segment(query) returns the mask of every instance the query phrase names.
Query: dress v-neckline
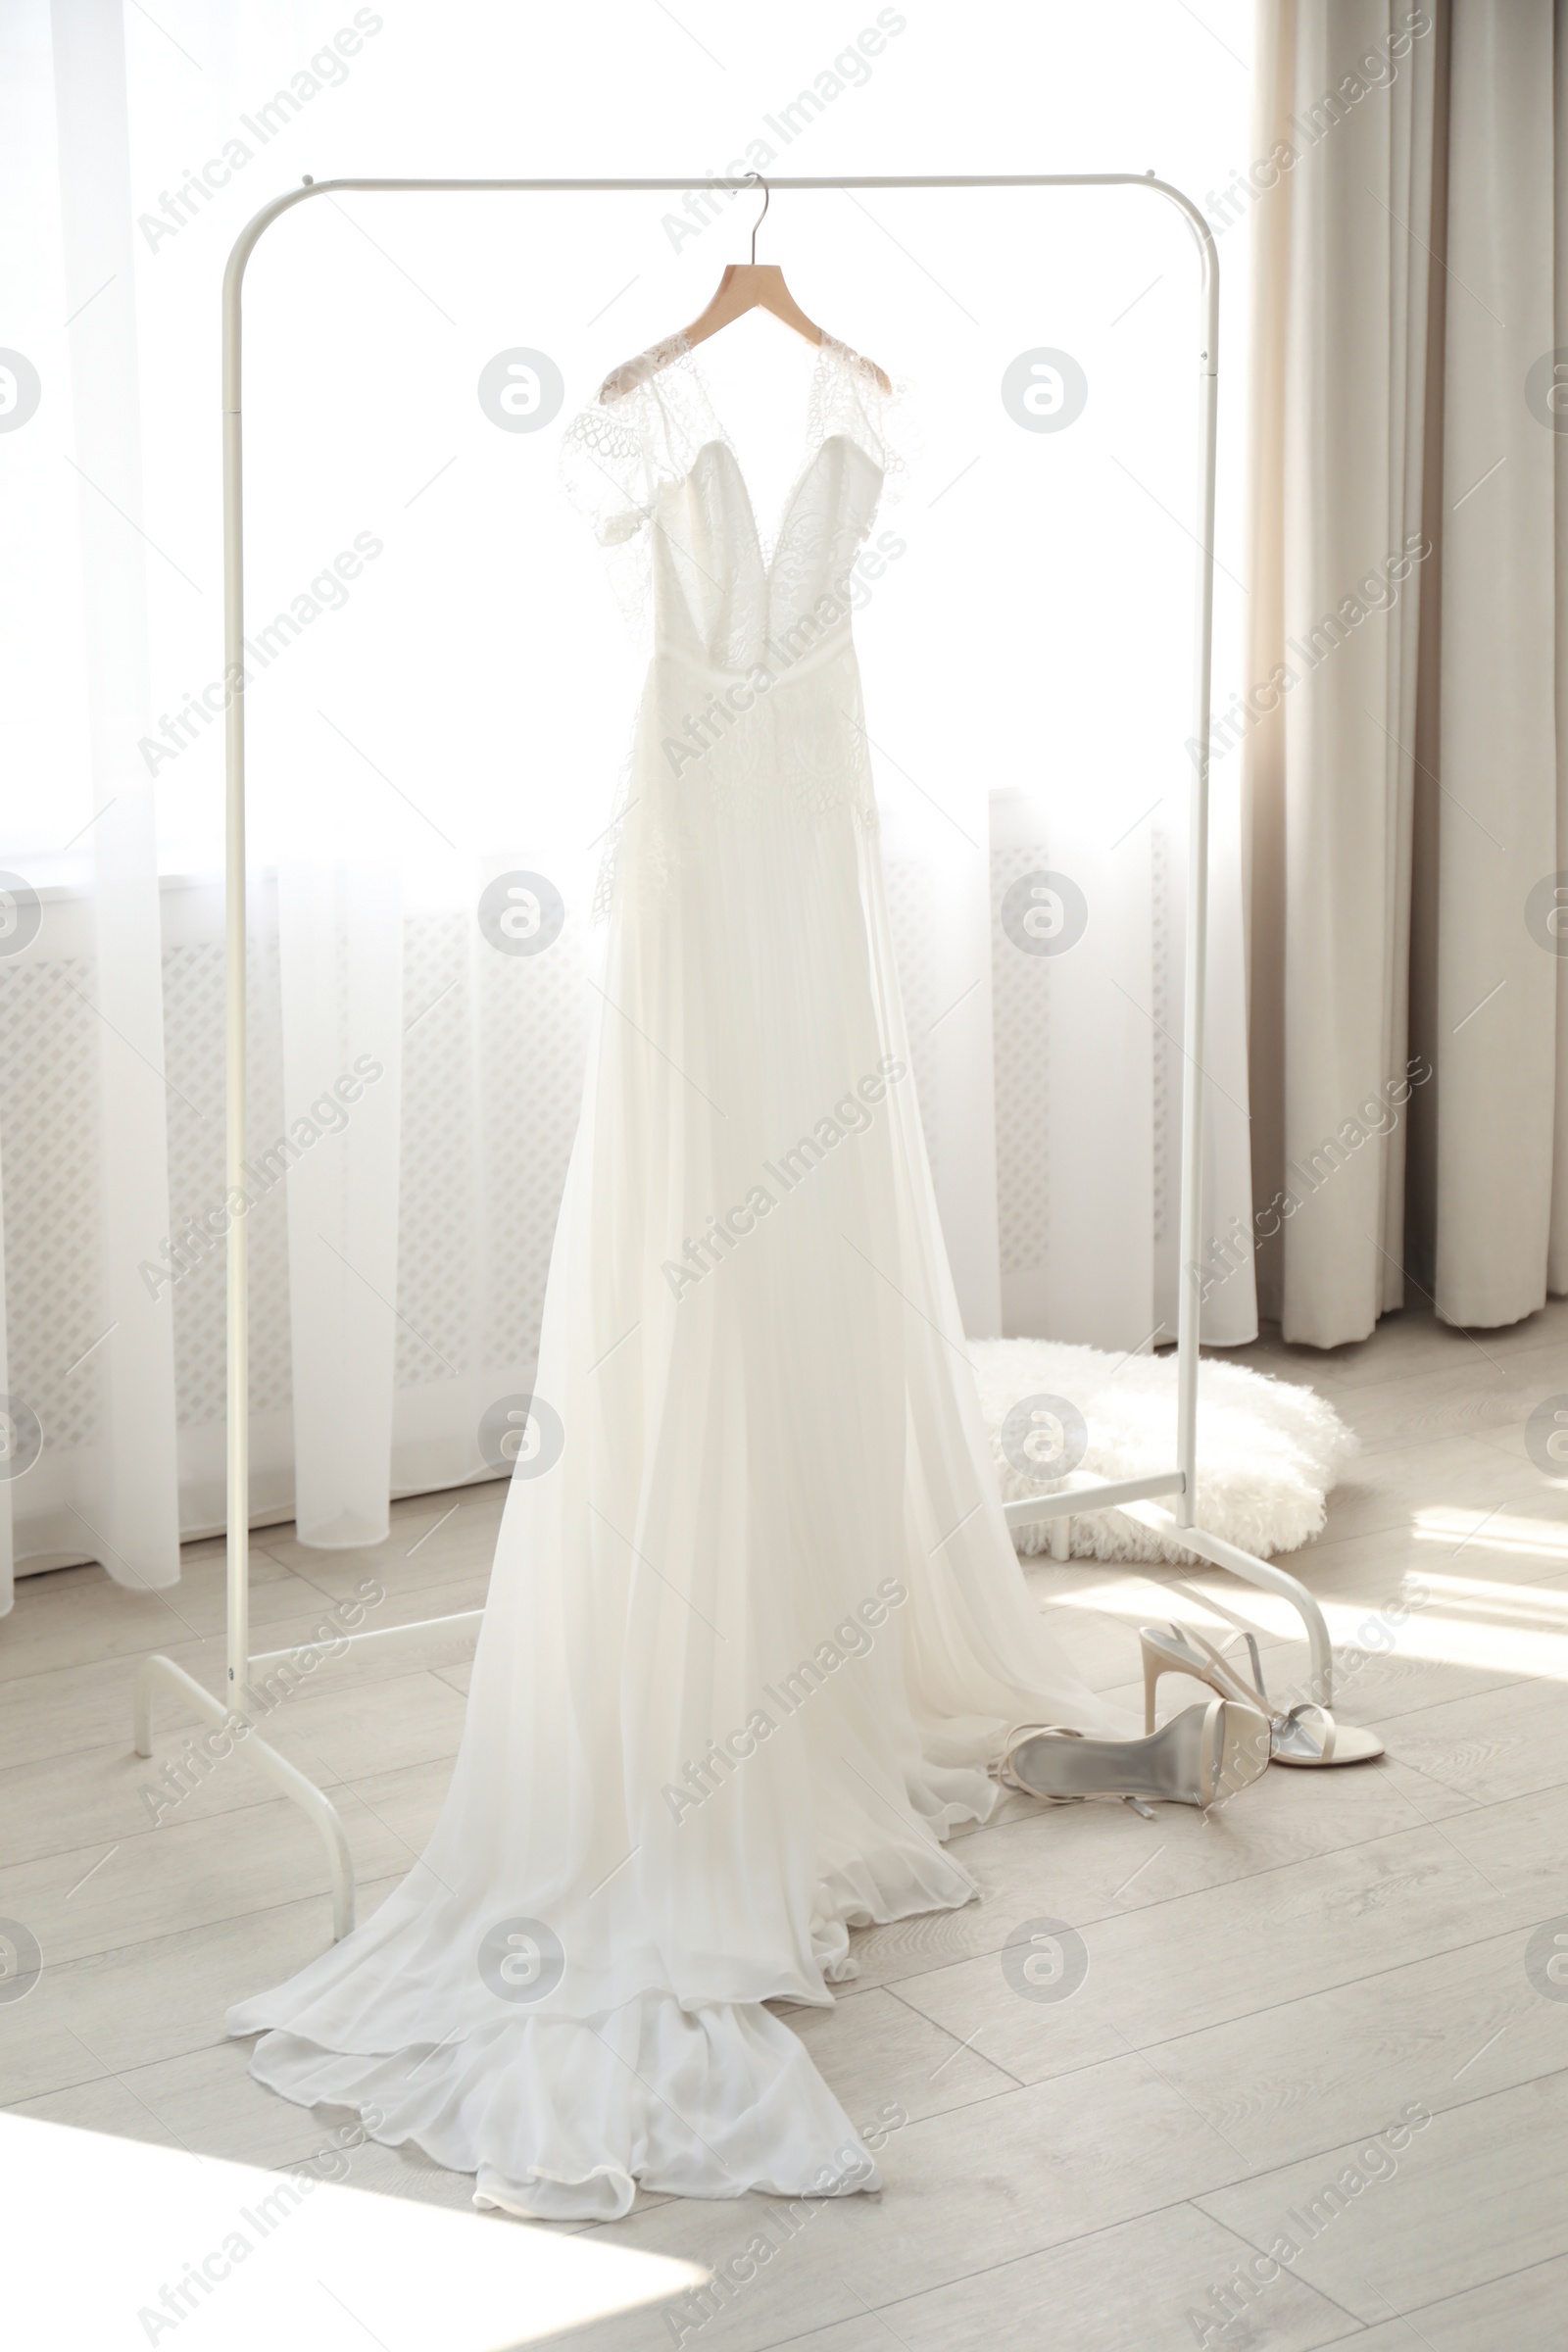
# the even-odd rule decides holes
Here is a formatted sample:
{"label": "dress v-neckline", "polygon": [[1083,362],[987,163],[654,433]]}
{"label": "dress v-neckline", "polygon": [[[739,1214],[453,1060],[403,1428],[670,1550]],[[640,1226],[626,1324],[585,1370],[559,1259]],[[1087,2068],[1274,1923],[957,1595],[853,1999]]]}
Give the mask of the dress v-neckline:
{"label": "dress v-neckline", "polygon": [[[796,504],[832,434],[816,436],[814,428],[818,405],[830,362],[850,355],[848,347],[824,333],[808,381],[802,463],[785,497],[772,541],[764,543],[753,495],[736,448],[713,397],[706,374],[689,345],[676,360],[688,368],[713,429],[695,454],[700,458],[708,447],[726,451],[740,489],[753,543],[764,583],[771,587],[776,564]],[[653,389],[658,390],[658,377],[653,378]]]}

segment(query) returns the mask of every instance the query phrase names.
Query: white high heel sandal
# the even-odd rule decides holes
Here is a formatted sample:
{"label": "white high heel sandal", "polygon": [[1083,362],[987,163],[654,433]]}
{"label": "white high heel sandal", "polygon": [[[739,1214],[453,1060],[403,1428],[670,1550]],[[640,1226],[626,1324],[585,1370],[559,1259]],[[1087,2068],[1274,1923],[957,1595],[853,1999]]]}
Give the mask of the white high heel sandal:
{"label": "white high heel sandal", "polygon": [[1249,1704],[1222,1697],[1195,1703],[1148,1738],[1122,1740],[1088,1737],[1067,1727],[1033,1725],[1015,1727],[996,1770],[1003,1786],[1051,1802],[1072,1802],[1098,1796],[1119,1798],[1147,1813],[1149,1800],[1186,1803],[1205,1809],[1258,1779],[1270,1761],[1268,1718]]}
{"label": "white high heel sandal", "polygon": [[1309,1768],[1370,1761],[1385,1754],[1384,1743],[1369,1730],[1337,1723],[1329,1708],[1304,1700],[1277,1713],[1266,1693],[1257,1642],[1250,1631],[1244,1634],[1252,1666],[1251,1684],[1198,1629],[1174,1624],[1168,1627],[1143,1627],[1140,1632],[1144,1674],[1146,1730],[1153,1731],[1156,1682],[1164,1672],[1179,1672],[1205,1684],[1222,1697],[1261,1712],[1269,1725],[1272,1761],[1277,1763]]}

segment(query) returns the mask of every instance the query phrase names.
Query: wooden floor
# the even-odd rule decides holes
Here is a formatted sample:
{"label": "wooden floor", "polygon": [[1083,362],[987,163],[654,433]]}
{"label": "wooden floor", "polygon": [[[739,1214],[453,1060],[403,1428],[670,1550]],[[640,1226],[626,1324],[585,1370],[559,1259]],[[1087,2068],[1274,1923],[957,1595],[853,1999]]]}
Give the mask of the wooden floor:
{"label": "wooden floor", "polygon": [[[1524,1446],[1531,1408],[1568,1385],[1568,1302],[1504,1333],[1468,1337],[1409,1314],[1327,1357],[1263,1342],[1241,1359],[1327,1393],[1364,1445],[1321,1541],[1289,1562],[1321,1597],[1341,1651],[1344,1717],[1379,1728],[1387,1761],[1328,1775],[1278,1769],[1206,1819],[1183,1807],[1008,1808],[961,1844],[982,1898],[965,1909],[858,1936],[860,1974],[831,2009],[790,2015],[855,2121],[887,2124],[883,2194],[829,2201],[712,2319],[681,2335],[707,2352],[886,2352],[1155,2351],[1198,2343],[1287,2351],[1352,2342],[1367,2352],[1521,2352],[1568,2343],[1568,1994],[1544,1973],[1553,1921],[1568,1938],[1568,1494],[1540,1473]],[[278,1980],[324,1944],[330,1925],[316,1833],[237,1753],[154,1823],[145,1793],[185,1736],[165,1708],[151,1765],[130,1751],[130,1679],[139,1654],[163,1647],[220,1687],[221,1545],[193,1545],[168,1598],[127,1592],[92,1567],[27,1578],[0,1634],[0,1917],[24,1923],[46,1955],[34,1991],[0,2008],[0,2105],[89,2129],[283,2167],[321,2149],[329,2124],[259,2089],[220,2029],[224,2004]],[[416,1855],[436,1816],[463,1720],[466,1665],[439,1647],[415,1658],[327,1664],[272,1716],[268,1736],[332,1790],[372,1909]],[[409,1622],[480,1601],[504,1490],[497,1486],[399,1504],[390,1542],[366,1554],[322,1555],[270,1531],[254,1556],[256,1646],[309,1639],[326,1604],[371,1573],[387,1594],[366,1622]],[[1292,1612],[1225,1579],[1045,1563],[1032,1572],[1062,1638],[1093,1683],[1136,1705],[1136,1624],[1161,1614],[1254,1626],[1274,1684],[1302,1671]],[[645,2199],[612,2237],[710,2264],[743,2253],[764,2205]],[[1001,1954],[1022,1921],[1064,1921],[1087,1949],[1088,1977],[1065,2000],[1017,1991]],[[466,2205],[471,2185],[404,2150],[359,2149],[349,2179],[389,2194]],[[665,2315],[653,2309],[560,2339],[593,2349],[672,2344]],[[1211,2298],[1285,2234],[1299,2250],[1228,2307]]]}

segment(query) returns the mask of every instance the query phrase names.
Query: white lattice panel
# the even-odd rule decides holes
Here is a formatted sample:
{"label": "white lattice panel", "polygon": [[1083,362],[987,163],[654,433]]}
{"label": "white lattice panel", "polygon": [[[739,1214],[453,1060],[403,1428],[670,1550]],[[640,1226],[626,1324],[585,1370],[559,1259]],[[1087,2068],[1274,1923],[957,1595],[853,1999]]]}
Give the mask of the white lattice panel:
{"label": "white lattice panel", "polygon": [[[579,1107],[591,995],[582,966],[589,943],[571,921],[552,952],[539,957],[499,956],[478,937],[468,910],[410,916],[406,928],[397,1386],[406,1391],[534,1362],[551,1245]],[[90,1446],[97,1433],[97,1361],[73,1362],[99,1335],[98,1027],[90,963],[62,956],[0,968],[0,1138],[3,1142],[12,1388],[34,1403],[51,1447]],[[1003,1277],[1038,1271],[1048,1258],[1051,1068],[1048,965],[1015,952],[995,917],[1010,883],[1050,859],[1045,843],[1000,846],[991,857],[998,1201]],[[222,941],[211,919],[183,926],[164,956],[172,1234],[224,1198]],[[251,1379],[256,1415],[286,1414],[290,1400],[287,1236],[282,1184],[251,1212]],[[212,1246],[174,1285],[177,1403],[182,1426],[219,1424],[224,1406],[222,1250]],[[922,1104],[937,1097],[931,1025],[941,1010],[928,948],[934,917],[927,870],[914,858],[888,863],[890,918]],[[1168,850],[1157,831],[1152,840],[1155,1214],[1163,1231],[1173,1191],[1180,1056],[1159,1031],[1173,1032]],[[276,939],[266,918],[254,923],[251,964],[251,1133],[260,1151],[283,1127]],[[149,1235],[146,1255],[156,1259],[166,1236]]]}
{"label": "white lattice panel", "polygon": [[[220,937],[187,940],[166,950],[163,960],[166,1071],[169,1077],[168,1133],[171,1237],[223,1202],[225,1193],[223,946]],[[286,1218],[282,1185],[261,1198],[249,1216],[249,1378],[253,1414],[286,1411],[291,1401]],[[221,1420],[225,1407],[225,1285],[223,1246],[215,1239],[175,1280],[173,1298],[177,1410],[183,1427]],[[253,927],[248,963],[248,1135],[255,1149],[266,1149],[283,1125],[276,933]]]}
{"label": "white lattice panel", "polygon": [[995,848],[991,858],[993,973],[993,1017],[999,1242],[1003,1277],[1038,1271],[1047,1264],[1049,1233],[1050,963],[1019,953],[1001,926],[1001,905],[1011,883],[1050,862],[1044,844]]}
{"label": "white lattice panel", "polygon": [[460,1373],[532,1367],[536,1357],[546,1273],[581,1097],[589,994],[582,970],[586,940],[572,919],[548,953],[538,956],[502,956],[477,937],[471,915],[463,911],[413,919],[405,931],[405,1008],[397,1381],[400,1388],[430,1384]]}
{"label": "white lattice panel", "polygon": [[1181,1051],[1178,1043],[1182,1012],[1176,970],[1171,903],[1171,862],[1167,833],[1157,822],[1151,838],[1152,933],[1153,1085],[1153,1239],[1157,1251],[1175,1232],[1179,1180],[1181,1097]]}
{"label": "white lattice panel", "polygon": [[0,966],[0,1149],[3,1152],[10,1392],[26,1399],[43,1427],[45,1451],[90,1446],[98,1436],[100,1355],[76,1361],[105,1331],[100,1275],[100,1179],[96,1114],[101,1038],[90,964],[65,956]]}
{"label": "white lattice panel", "polygon": [[[580,1102],[589,1002],[582,931],[570,923],[550,954],[536,958],[499,956],[477,937],[469,911],[410,916],[405,929],[405,1018],[396,1386],[404,1390],[534,1363],[551,1245]],[[98,1436],[98,1357],[74,1362],[100,1336],[99,1026],[91,962],[60,956],[0,967],[0,1146],[4,1152],[10,1387],[35,1409],[49,1449],[90,1447]],[[224,1018],[222,943],[213,899],[204,914],[182,909],[163,957],[171,1233],[146,1236],[145,1260],[178,1266],[172,1292],[177,1408],[182,1429],[220,1425],[225,1405],[225,1263],[220,1240],[193,1247],[189,1229],[224,1201]],[[291,1401],[286,1185],[278,1182],[249,1212],[251,1398],[255,1419],[287,1414]],[[249,984],[249,1127],[253,1163],[284,1127],[277,948],[269,906],[253,911]]]}
{"label": "white lattice panel", "polygon": [[936,919],[929,870],[919,860],[888,858],[884,868],[890,929],[910,1048],[912,1068],[933,1182],[940,1196],[942,1185],[940,1132],[930,1108],[937,1099],[936,1049],[932,1042],[932,1025],[948,1007],[941,1002],[929,950]]}
{"label": "white lattice panel", "polygon": [[486,952],[480,964],[480,1078],[492,1106],[479,1158],[487,1253],[484,1339],[487,1365],[535,1364],[547,1271],[569,1154],[579,1116],[591,1001],[583,963],[597,946],[571,913],[556,946],[547,956],[518,958]]}

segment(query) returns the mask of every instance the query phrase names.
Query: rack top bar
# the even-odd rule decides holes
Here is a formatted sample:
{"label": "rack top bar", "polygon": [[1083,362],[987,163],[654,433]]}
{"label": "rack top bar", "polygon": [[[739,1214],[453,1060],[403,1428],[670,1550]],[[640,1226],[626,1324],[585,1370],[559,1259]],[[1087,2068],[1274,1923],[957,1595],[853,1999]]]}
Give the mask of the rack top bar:
{"label": "rack top bar", "polygon": [[730,175],[701,174],[690,177],[411,178],[349,176],[318,180],[309,178],[266,204],[243,227],[230,250],[223,282],[223,408],[236,416],[240,408],[240,292],[247,261],[261,235],[282,214],[316,197],[341,192],[475,192],[569,193],[682,192],[704,189],[755,192],[764,181],[770,190],[834,192],[855,190],[1102,187],[1129,186],[1150,190],[1172,204],[1185,218],[1199,247],[1204,327],[1202,372],[1217,373],[1218,307],[1217,256],[1213,235],[1203,212],[1190,196],[1150,170],[1144,172],[817,176]]}
{"label": "rack top bar", "polygon": [[350,176],[303,183],[303,189],[318,192],[344,188],[564,191],[688,190],[700,187],[731,188],[742,192],[758,190],[763,178],[770,189],[820,190],[907,187],[931,188],[1126,184],[1152,185],[1178,198],[1182,193],[1152,172],[1040,174],[814,176],[701,174],[687,177],[586,177],[506,178],[438,177],[398,178]]}

